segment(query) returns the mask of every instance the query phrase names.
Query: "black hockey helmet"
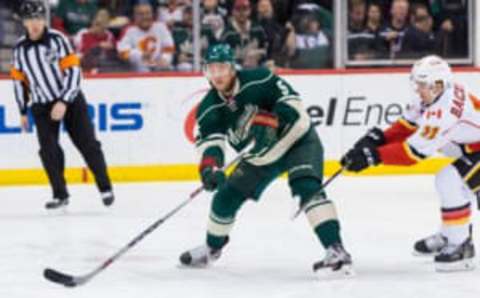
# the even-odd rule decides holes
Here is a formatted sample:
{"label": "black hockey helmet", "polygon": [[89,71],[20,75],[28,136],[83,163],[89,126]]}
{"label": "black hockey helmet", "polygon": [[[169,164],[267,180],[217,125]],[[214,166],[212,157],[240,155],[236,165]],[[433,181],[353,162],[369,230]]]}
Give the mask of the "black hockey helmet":
{"label": "black hockey helmet", "polygon": [[46,18],[46,12],[47,14],[46,8],[43,2],[44,1],[26,0],[20,5],[20,7],[19,12],[22,19],[44,18]]}

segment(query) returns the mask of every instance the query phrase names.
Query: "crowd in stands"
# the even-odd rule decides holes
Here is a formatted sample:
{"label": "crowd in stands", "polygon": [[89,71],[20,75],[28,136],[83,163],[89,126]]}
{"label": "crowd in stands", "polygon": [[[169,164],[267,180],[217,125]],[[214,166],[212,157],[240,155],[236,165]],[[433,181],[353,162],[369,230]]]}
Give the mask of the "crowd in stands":
{"label": "crowd in stands", "polygon": [[396,59],[413,59],[421,57],[427,54],[436,54],[448,58],[464,58],[468,56],[468,0],[400,0],[380,1],[350,0],[349,6],[348,43],[348,55],[351,60]]}
{"label": "crowd in stands", "polygon": [[[51,26],[68,34],[82,59],[84,71],[95,72],[133,71],[144,72],[170,70],[181,71],[193,70],[193,17],[192,0],[50,0],[52,15]],[[237,63],[245,68],[263,65],[272,67],[306,69],[328,68],[333,66],[333,0],[201,0],[201,48],[202,52],[215,43],[227,43],[234,49]],[[466,57],[468,48],[467,0],[379,0],[375,1],[359,0],[348,0],[348,32],[346,36],[349,60],[415,58],[428,53],[436,53],[449,57]],[[2,38],[8,30],[8,36],[20,36],[21,24],[13,16],[19,0],[10,0],[0,6],[0,62],[10,57],[15,38]]]}

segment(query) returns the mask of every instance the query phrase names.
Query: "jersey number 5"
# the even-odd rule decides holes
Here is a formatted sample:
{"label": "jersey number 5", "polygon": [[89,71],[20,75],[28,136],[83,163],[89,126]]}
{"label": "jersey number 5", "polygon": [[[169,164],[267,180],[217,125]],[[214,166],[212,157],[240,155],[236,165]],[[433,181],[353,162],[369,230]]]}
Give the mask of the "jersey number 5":
{"label": "jersey number 5", "polygon": [[289,94],[289,90],[287,86],[286,86],[284,81],[280,80],[278,80],[276,84],[277,86],[280,90],[283,96],[285,96]]}
{"label": "jersey number 5", "polygon": [[440,129],[441,128],[437,127],[425,126],[421,134],[421,136],[425,138],[425,139],[432,140],[436,137]]}

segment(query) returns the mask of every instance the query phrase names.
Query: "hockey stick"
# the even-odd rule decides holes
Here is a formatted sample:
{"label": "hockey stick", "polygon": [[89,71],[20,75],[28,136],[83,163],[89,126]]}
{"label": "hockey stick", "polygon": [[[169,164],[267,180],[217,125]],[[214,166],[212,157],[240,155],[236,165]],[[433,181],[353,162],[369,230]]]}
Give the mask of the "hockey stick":
{"label": "hockey stick", "polygon": [[[337,177],[345,170],[345,167],[342,166],[341,168],[336,171],[333,175],[322,184],[322,189],[324,189]],[[299,208],[294,214],[291,219],[293,220],[299,216],[301,212],[303,212],[307,204],[305,204]]]}
{"label": "hockey stick", "polygon": [[[156,221],[112,256],[91,272],[87,274],[77,276],[66,274],[50,268],[46,268],[43,273],[44,277],[48,280],[55,283],[61,284],[67,287],[74,287],[83,285],[108,267],[118,259],[125,253],[137,244],[145,237],[154,231],[158,227],[192,201],[204,190],[203,186],[199,187],[190,194],[188,198],[164,216]],[[241,153],[233,160],[222,169],[226,169],[240,160],[245,155]]]}

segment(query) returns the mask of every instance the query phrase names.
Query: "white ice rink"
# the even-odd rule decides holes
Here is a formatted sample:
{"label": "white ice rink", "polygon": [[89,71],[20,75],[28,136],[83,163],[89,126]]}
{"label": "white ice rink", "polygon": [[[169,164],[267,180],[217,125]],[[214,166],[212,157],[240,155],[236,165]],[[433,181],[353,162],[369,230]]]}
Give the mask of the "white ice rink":
{"label": "white ice rink", "polygon": [[[311,264],[324,254],[303,217],[293,222],[289,220],[291,198],[285,180],[271,186],[258,204],[248,203],[240,214],[227,249],[218,263],[209,269],[186,269],[177,267],[180,252],[204,242],[206,220],[210,199],[209,195],[203,195],[166,223],[87,285],[71,289],[47,282],[42,276],[43,269],[48,266],[73,274],[82,274],[91,270],[135,236],[147,226],[182,201],[197,183],[120,184],[116,186],[117,202],[111,211],[102,206],[93,185],[71,186],[70,191],[72,196],[68,215],[49,215],[42,207],[50,191],[45,187],[0,188],[0,298],[59,298],[126,298],[186,297],[190,298],[303,297],[428,298],[469,298],[480,297],[480,257],[476,262],[478,269],[472,272],[449,274],[435,274],[432,259],[415,258],[411,254],[412,242],[433,232],[439,223],[439,210],[431,176],[398,177],[365,178],[339,177],[329,188],[329,196],[336,201],[343,224],[343,233],[346,246],[354,258],[357,276],[351,280],[317,281],[311,270]],[[480,246],[478,211],[474,213],[477,229],[474,233],[477,250]]]}

